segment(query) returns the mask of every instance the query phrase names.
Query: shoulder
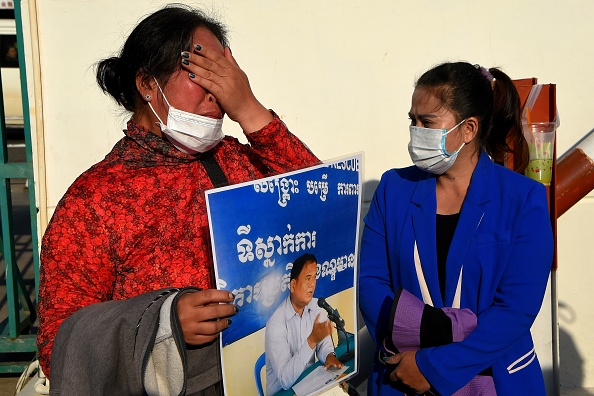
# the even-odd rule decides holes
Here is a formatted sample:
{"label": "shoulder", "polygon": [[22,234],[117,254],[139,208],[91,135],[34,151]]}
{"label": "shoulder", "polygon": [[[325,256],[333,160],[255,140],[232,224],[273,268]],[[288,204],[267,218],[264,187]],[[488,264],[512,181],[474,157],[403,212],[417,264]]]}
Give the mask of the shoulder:
{"label": "shoulder", "polygon": [[242,143],[239,139],[233,136],[225,135],[224,137],[216,148],[216,154],[217,158],[220,158],[223,164],[229,161],[230,159],[247,157],[251,149],[251,145]]}
{"label": "shoulder", "polygon": [[318,298],[312,298],[312,299],[307,306],[307,308],[314,312],[322,310],[322,308],[318,306]]}
{"label": "shoulder", "polygon": [[287,305],[288,299],[286,299],[281,302],[268,319],[266,324],[266,328],[278,326],[286,321],[287,317],[286,313],[287,311]]}
{"label": "shoulder", "polygon": [[394,186],[400,187],[408,184],[413,185],[417,183],[422,180],[427,179],[432,176],[428,173],[421,170],[415,166],[411,166],[403,168],[395,168],[385,171],[382,175],[380,180],[380,184],[386,188]]}
{"label": "shoulder", "polygon": [[519,173],[497,164],[493,164],[495,177],[499,183],[506,191],[515,193],[512,195],[526,195],[534,191],[535,192],[545,194],[546,188],[543,184]]}
{"label": "shoulder", "polygon": [[425,179],[430,176],[428,173],[423,171],[414,165],[402,168],[393,168],[386,171],[382,174],[382,180],[391,181],[399,180],[415,182],[421,180]]}
{"label": "shoulder", "polygon": [[324,322],[327,318],[327,314],[326,310],[318,306],[318,299],[316,298],[312,298],[312,299],[306,308],[308,309],[314,321],[317,317],[319,313],[320,315],[320,320],[318,321]]}
{"label": "shoulder", "polygon": [[110,177],[106,174],[106,170],[110,168],[107,162],[103,160],[94,165],[85,171],[76,178],[73,183],[69,186],[62,199],[63,200],[83,198],[87,198],[92,197],[95,191],[100,190],[110,183]]}
{"label": "shoulder", "polygon": [[471,184],[472,196],[481,197],[479,200],[489,200],[498,205],[509,208],[514,207],[521,208],[527,203],[531,203],[539,205],[547,205],[546,189],[544,185],[521,174],[500,165],[487,161],[482,160],[476,176],[474,175]]}
{"label": "shoulder", "polygon": [[375,194],[380,201],[384,197],[403,196],[408,195],[413,192],[417,185],[421,182],[430,178],[430,174],[421,170],[415,166],[409,166],[411,167],[399,168],[393,168],[383,173],[376,189]]}
{"label": "shoulder", "polygon": [[229,135],[225,135],[221,141],[224,145],[225,146],[229,148],[237,146],[242,146],[240,147],[246,146],[240,142],[239,139]]}

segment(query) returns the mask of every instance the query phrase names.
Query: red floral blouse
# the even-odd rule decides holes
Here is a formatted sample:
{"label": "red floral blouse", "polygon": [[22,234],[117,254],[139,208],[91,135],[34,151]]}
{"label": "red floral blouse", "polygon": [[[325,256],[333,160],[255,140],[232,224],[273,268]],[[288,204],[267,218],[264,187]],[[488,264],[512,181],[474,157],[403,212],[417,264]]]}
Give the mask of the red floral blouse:
{"label": "red floral blouse", "polygon": [[[70,187],[59,203],[42,240],[39,300],[39,331],[37,337],[39,358],[44,372],[48,377],[53,340],[62,321],[79,309],[93,303],[125,299],[160,288],[195,286],[202,288],[213,288],[212,258],[204,191],[214,187],[198,157],[181,152],[166,141],[131,120],[125,133],[126,137],[119,141],[105,159],[84,172]],[[231,185],[312,165],[319,161],[302,142],[289,131],[277,116],[263,130],[247,135],[250,145],[241,144],[237,139],[227,136],[214,149],[214,156]]]}

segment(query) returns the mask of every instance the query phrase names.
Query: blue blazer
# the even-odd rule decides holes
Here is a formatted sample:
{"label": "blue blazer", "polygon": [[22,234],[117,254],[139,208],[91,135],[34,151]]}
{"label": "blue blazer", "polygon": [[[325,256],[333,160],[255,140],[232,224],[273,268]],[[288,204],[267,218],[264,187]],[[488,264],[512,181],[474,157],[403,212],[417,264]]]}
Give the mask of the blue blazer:
{"label": "blue blazer", "polygon": [[[492,162],[483,151],[474,172],[447,257],[445,301],[441,296],[438,277],[436,243],[436,177],[415,167],[388,170],[382,177],[366,217],[361,247],[359,289],[360,310],[371,334],[377,345],[388,335],[388,321],[395,291],[401,286],[422,300],[420,284],[415,267],[413,253],[416,242],[424,276],[434,307],[451,307],[461,277],[460,308],[470,308],[478,317],[478,327],[462,342],[418,350],[416,357],[418,367],[430,383],[443,395],[451,395],[484,369],[491,367],[497,392],[501,395],[545,395],[543,376],[534,349],[530,328],[541,306],[553,258],[553,237],[545,189],[543,185]],[[376,359],[368,385],[369,395],[402,395],[383,380],[384,366]]]}

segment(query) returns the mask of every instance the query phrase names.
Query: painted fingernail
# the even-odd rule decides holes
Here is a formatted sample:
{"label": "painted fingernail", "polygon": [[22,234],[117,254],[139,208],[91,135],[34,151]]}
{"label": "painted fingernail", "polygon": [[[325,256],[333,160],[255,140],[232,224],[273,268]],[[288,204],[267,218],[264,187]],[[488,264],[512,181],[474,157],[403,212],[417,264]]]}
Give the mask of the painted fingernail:
{"label": "painted fingernail", "polygon": [[193,79],[196,77],[194,73],[189,73],[189,77]]}
{"label": "painted fingernail", "polygon": [[234,299],[235,299],[235,295],[233,293],[229,293],[229,298]]}
{"label": "painted fingernail", "polygon": [[229,317],[228,319],[228,325],[229,327],[232,323],[232,321]]}
{"label": "painted fingernail", "polygon": [[239,308],[236,304],[235,306],[235,312],[238,313],[239,312]]}
{"label": "painted fingernail", "polygon": [[202,48],[200,44],[196,44],[195,46],[195,50],[197,51],[201,51]]}
{"label": "painted fingernail", "polygon": [[389,361],[390,357],[384,356],[386,357],[382,357],[382,360],[385,362]]}
{"label": "painted fingernail", "polygon": [[183,58],[190,58],[190,54],[186,52],[182,52],[181,55]]}
{"label": "painted fingernail", "polygon": [[182,63],[185,65],[189,65],[189,61],[186,59],[182,59]]}

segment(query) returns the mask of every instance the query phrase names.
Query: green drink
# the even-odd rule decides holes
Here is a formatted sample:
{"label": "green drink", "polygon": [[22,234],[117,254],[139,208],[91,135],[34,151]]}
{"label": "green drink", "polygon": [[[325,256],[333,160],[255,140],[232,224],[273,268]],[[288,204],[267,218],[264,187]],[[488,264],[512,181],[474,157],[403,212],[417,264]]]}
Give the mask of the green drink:
{"label": "green drink", "polygon": [[528,165],[524,173],[527,176],[548,186],[551,182],[554,162],[554,143],[556,124],[551,122],[545,122],[541,123],[532,123],[528,125],[524,125],[524,135],[528,144],[530,160]]}
{"label": "green drink", "polygon": [[525,171],[525,175],[529,177],[546,185],[550,185],[552,175],[553,159],[535,159],[530,161]]}

